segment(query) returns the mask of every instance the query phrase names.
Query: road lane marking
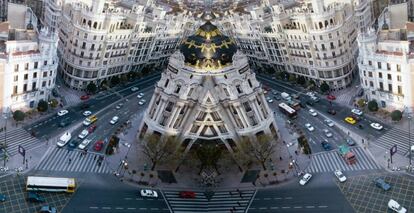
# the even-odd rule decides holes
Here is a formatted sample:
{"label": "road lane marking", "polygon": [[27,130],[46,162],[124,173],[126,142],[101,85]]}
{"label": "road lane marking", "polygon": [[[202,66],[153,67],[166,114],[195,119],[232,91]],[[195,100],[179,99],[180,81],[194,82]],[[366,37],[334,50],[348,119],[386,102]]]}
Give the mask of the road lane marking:
{"label": "road lane marking", "polygon": [[264,200],[271,200],[271,198],[264,198]]}
{"label": "road lane marking", "polygon": [[111,207],[102,207],[102,209],[111,209]]}
{"label": "road lane marking", "polygon": [[267,207],[261,207],[258,209],[263,210],[267,209]]}
{"label": "road lane marking", "polygon": [[302,206],[296,206],[292,208],[298,209],[302,208]]}
{"label": "road lane marking", "polygon": [[95,206],[91,207],[88,208],[92,209],[98,209],[100,207],[96,207]]}
{"label": "road lane marking", "polygon": [[122,207],[116,207],[115,209],[121,210],[125,208]]}
{"label": "road lane marking", "polygon": [[273,198],[277,200],[278,200],[283,198],[276,197],[278,198]]}
{"label": "road lane marking", "polygon": [[318,208],[327,208],[329,206],[318,206]]}
{"label": "road lane marking", "polygon": [[279,209],[279,207],[270,207],[270,209]]}
{"label": "road lane marking", "polygon": [[151,208],[151,210],[159,210],[159,208]]}
{"label": "road lane marking", "polygon": [[289,209],[291,207],[282,207],[282,209]]}
{"label": "road lane marking", "polygon": [[139,208],[139,210],[147,210],[147,208]]}
{"label": "road lane marking", "polygon": [[306,208],[315,208],[315,206],[306,206]]}
{"label": "road lane marking", "polygon": [[292,199],[292,197],[285,197],[285,199]]}
{"label": "road lane marking", "polygon": [[135,210],[137,208],[131,207],[126,209],[130,210]]}
{"label": "road lane marking", "polygon": [[132,198],[123,198],[126,200],[132,200]]}

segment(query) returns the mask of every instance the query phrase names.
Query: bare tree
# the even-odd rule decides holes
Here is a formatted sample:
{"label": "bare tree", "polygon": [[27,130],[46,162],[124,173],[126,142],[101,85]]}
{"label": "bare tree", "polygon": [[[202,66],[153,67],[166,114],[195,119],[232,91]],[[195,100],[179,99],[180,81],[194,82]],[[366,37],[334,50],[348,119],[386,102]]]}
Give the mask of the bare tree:
{"label": "bare tree", "polygon": [[163,164],[167,162],[173,162],[177,159],[177,155],[180,155],[181,153],[179,142],[175,137],[168,136],[161,138],[157,135],[148,135],[143,144],[143,153],[147,158],[147,159],[151,161],[152,167],[151,165],[151,170],[154,170],[158,164]]}
{"label": "bare tree", "polygon": [[250,160],[254,162],[256,162],[260,164],[264,170],[267,170],[266,165],[266,161],[268,161],[275,152],[276,150],[276,144],[272,137],[268,135],[259,135],[255,140],[247,139],[241,140],[239,144],[239,150],[237,154],[238,155],[239,155],[238,159]]}

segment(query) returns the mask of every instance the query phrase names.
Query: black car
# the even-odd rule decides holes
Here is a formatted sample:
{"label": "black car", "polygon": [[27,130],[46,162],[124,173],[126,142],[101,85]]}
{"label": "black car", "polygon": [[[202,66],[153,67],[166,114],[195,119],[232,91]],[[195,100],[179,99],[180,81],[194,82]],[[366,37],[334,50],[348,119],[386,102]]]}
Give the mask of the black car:
{"label": "black car", "polygon": [[64,118],[66,119],[62,119],[59,123],[58,126],[61,127],[66,127],[67,126],[72,122],[68,119],[70,118]]}
{"label": "black car", "polygon": [[81,109],[86,109],[90,107],[89,104],[84,103],[84,104],[81,105]]}
{"label": "black car", "polygon": [[328,109],[327,112],[332,115],[335,115],[336,113],[337,112],[333,109]]}
{"label": "black car", "polygon": [[31,202],[45,202],[45,198],[34,192],[29,192],[28,195],[27,200]]}
{"label": "black car", "polygon": [[78,145],[80,141],[78,139],[74,139],[70,141],[68,146],[71,148],[76,148]]}
{"label": "black car", "polygon": [[314,102],[311,100],[307,100],[306,103],[307,105],[312,106],[314,105]]}

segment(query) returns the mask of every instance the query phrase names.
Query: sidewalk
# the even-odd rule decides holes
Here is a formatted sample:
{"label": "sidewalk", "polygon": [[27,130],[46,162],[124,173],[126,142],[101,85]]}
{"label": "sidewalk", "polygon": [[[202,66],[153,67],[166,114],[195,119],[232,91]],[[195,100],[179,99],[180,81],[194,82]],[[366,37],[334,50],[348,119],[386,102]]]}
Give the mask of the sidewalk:
{"label": "sidewalk", "polygon": [[[200,177],[194,169],[187,166],[181,166],[177,174],[170,169],[163,165],[158,165],[155,171],[149,171],[150,164],[142,153],[142,149],[136,139],[138,126],[140,125],[144,112],[143,112],[131,118],[131,126],[126,132],[119,134],[120,144],[118,149],[114,155],[106,157],[105,161],[114,173],[119,173],[119,177],[120,181],[125,181],[136,186],[140,181],[144,182],[148,182],[148,185],[163,188],[201,188],[206,187],[198,183]],[[276,151],[272,157],[271,161],[267,162],[267,171],[263,171],[260,165],[253,166],[250,171],[254,170],[259,171],[259,177],[256,181],[254,186],[252,182],[240,183],[245,173],[240,171],[236,165],[221,165],[218,169],[221,174],[217,177],[220,181],[217,185],[211,188],[217,187],[221,189],[226,188],[241,188],[264,187],[288,181],[294,179],[300,171],[304,171],[309,164],[311,159],[307,156],[301,153],[295,154],[298,149],[297,136],[291,129],[286,122],[284,118],[276,114],[276,121],[279,125],[279,132],[281,139],[277,144]],[[163,183],[157,177],[158,175],[156,171],[167,171],[171,171],[177,181],[176,183]],[[122,165],[123,160],[127,162],[128,170],[125,170]]]}

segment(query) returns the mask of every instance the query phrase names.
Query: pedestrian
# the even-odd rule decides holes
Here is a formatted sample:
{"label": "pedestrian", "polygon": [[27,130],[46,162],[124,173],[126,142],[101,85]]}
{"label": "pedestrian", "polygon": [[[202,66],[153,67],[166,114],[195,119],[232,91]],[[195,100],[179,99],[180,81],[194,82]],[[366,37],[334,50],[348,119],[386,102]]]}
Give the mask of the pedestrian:
{"label": "pedestrian", "polygon": [[69,158],[68,161],[69,165],[71,162],[71,158]]}
{"label": "pedestrian", "polygon": [[94,155],[94,160],[96,160],[96,155]]}
{"label": "pedestrian", "polygon": [[28,162],[27,158],[25,161],[26,165]]}
{"label": "pedestrian", "polygon": [[283,160],[281,156],[280,157],[281,162]]}
{"label": "pedestrian", "polygon": [[230,196],[232,196],[232,191],[229,191]]}
{"label": "pedestrian", "polygon": [[296,150],[295,149],[295,154],[298,155],[298,151]]}
{"label": "pedestrian", "polygon": [[230,209],[230,213],[233,213],[233,209]]}
{"label": "pedestrian", "polygon": [[237,202],[238,206],[241,206],[241,204],[238,200]]}
{"label": "pedestrian", "polygon": [[284,142],[283,140],[283,144],[286,144],[285,140]]}
{"label": "pedestrian", "polygon": [[236,207],[234,206],[233,205],[233,210],[236,211]]}

